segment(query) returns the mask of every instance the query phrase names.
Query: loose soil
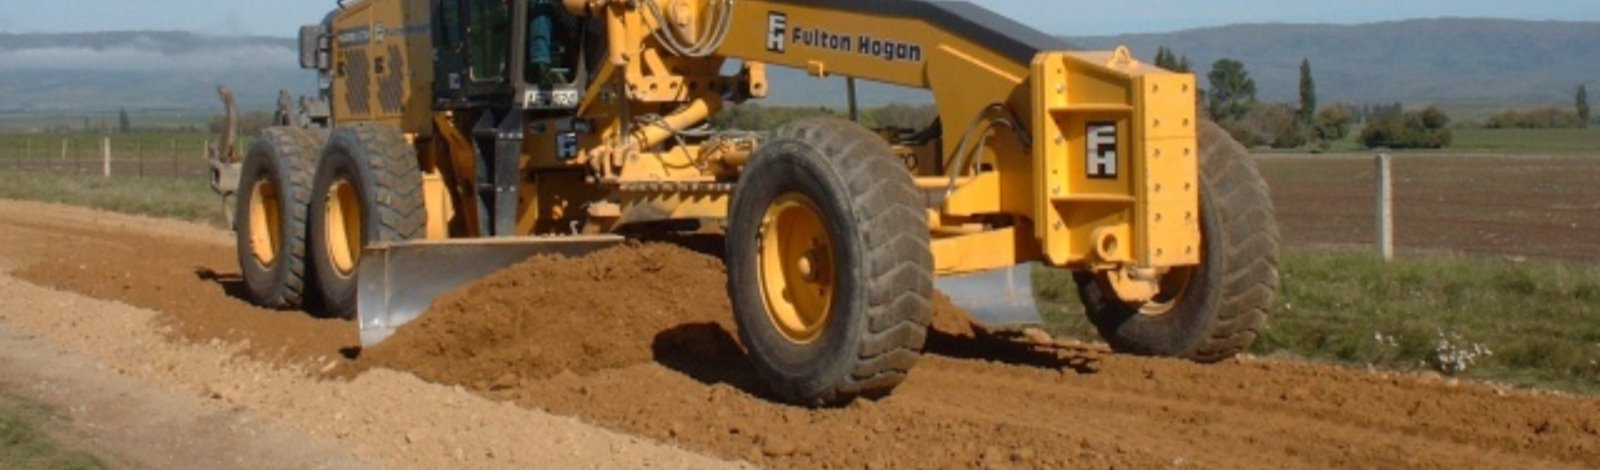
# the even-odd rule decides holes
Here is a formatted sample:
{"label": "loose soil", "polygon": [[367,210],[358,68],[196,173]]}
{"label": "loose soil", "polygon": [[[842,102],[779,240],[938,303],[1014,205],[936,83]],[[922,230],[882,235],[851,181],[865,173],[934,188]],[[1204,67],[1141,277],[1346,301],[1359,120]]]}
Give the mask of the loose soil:
{"label": "loose soil", "polygon": [[[440,305],[462,308],[453,318],[420,319],[410,329],[434,328],[437,340],[411,339],[411,351],[374,351],[347,363],[337,352],[354,344],[354,324],[301,320],[301,333],[264,334],[292,315],[254,311],[195,274],[196,267],[232,273],[231,254],[205,255],[184,239],[116,226],[56,223],[57,214],[6,212],[0,203],[0,228],[44,252],[25,271],[33,282],[110,299],[161,303],[164,321],[226,324],[228,328],[173,327],[176,339],[247,338],[250,361],[295,364],[323,354],[348,367],[389,357],[387,366],[422,371],[447,363],[465,372],[446,377],[482,397],[551,412],[728,458],[779,468],[1006,468],[1142,468],[1188,466],[1224,468],[1492,468],[1513,467],[1594,468],[1600,465],[1600,400],[1422,376],[1248,358],[1211,366],[1110,354],[1101,346],[1018,338],[962,327],[960,319],[944,318],[930,336],[928,353],[906,383],[887,399],[820,411],[779,405],[770,398],[735,341],[716,259],[654,245],[627,247],[590,260],[544,260],[480,283]],[[90,264],[107,273],[142,273],[126,290],[103,275],[65,275]],[[135,291],[162,284],[167,294],[220,299],[180,303]],[[538,311],[543,304],[560,306],[545,312],[576,311],[582,319],[556,319]],[[473,340],[474,356],[441,345]],[[356,382],[390,373],[380,368],[358,375]],[[451,437],[470,440],[475,431],[459,429]],[[606,350],[597,360],[572,352]],[[74,249],[50,248],[70,236]],[[447,405],[410,402],[425,410]],[[596,292],[611,299],[582,300]]]}
{"label": "loose soil", "polygon": [[541,256],[480,280],[439,299],[427,313],[378,346],[361,354],[362,365],[408,370],[429,381],[498,390],[517,386],[527,380],[545,379],[561,374],[585,374],[651,361],[657,349],[673,350],[700,345],[715,345],[714,338],[672,338],[679,343],[656,345],[660,333],[684,325],[698,325],[705,329],[726,329],[730,305],[724,291],[722,264],[714,258],[668,244],[631,244],[579,258]]}

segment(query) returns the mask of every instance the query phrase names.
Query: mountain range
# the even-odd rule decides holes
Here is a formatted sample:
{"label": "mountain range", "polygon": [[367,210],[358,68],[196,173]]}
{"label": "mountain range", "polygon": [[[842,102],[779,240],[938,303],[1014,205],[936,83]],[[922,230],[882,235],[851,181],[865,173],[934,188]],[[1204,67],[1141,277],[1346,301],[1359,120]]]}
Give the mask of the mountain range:
{"label": "mountain range", "polygon": [[[1571,22],[1444,18],[1352,25],[1300,24],[1249,24],[1154,34],[1062,38],[1073,47],[1100,49],[1128,45],[1139,58],[1152,59],[1161,45],[1189,58],[1202,75],[1219,58],[1241,59],[1256,80],[1263,100],[1293,101],[1298,93],[1298,68],[1303,58],[1311,62],[1322,102],[1375,103],[1391,102],[1505,106],[1541,103],[1571,103],[1575,86],[1600,79],[1600,22]],[[294,39],[267,37],[220,37],[181,32],[148,31],[59,34],[0,34],[0,113],[54,113],[125,108],[139,110],[212,110],[218,107],[213,88],[220,83],[230,84],[246,109],[270,109],[280,88],[306,94],[315,88],[315,75],[298,69]],[[838,80],[816,80],[794,72],[774,72],[775,104],[841,106],[844,85]],[[927,93],[867,85],[861,95],[867,105],[901,101],[927,101]]]}

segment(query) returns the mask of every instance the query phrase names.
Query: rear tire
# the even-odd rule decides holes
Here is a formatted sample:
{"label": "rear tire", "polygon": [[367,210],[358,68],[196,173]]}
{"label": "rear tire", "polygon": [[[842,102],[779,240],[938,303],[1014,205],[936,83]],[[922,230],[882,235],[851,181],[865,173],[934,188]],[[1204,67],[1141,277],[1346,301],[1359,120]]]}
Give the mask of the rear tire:
{"label": "rear tire", "polygon": [[387,126],[363,123],[351,125],[334,131],[323,154],[317,172],[310,206],[312,262],[322,302],[320,314],[330,317],[354,318],[357,307],[356,275],[362,249],[376,243],[405,241],[421,237],[425,233],[426,215],[422,193],[422,178],[415,150],[397,130]]}
{"label": "rear tire", "polygon": [[277,309],[291,309],[299,307],[304,299],[306,270],[306,240],[312,171],[320,145],[315,135],[303,129],[287,127],[265,129],[250,149],[241,167],[240,186],[234,200],[234,221],[237,253],[246,290],[251,301],[262,307]]}
{"label": "rear tire", "polygon": [[[850,122],[832,119],[811,119],[784,126],[750,159],[731,202],[726,244],[730,293],[741,338],[759,373],[783,401],[805,406],[838,405],[859,397],[880,398],[902,382],[919,359],[931,318],[932,262],[926,212],[908,172],[879,137]],[[805,254],[795,259],[781,255],[796,246]],[[815,239],[794,240],[794,230],[812,233]],[[828,293],[819,297],[797,292],[809,287]],[[807,305],[823,305],[819,312],[805,313]],[[788,223],[793,230],[774,229]]]}
{"label": "rear tire", "polygon": [[1090,320],[1114,349],[1125,353],[1183,358],[1205,363],[1228,359],[1247,349],[1258,336],[1279,289],[1278,259],[1280,239],[1268,188],[1245,149],[1226,132],[1207,120],[1199,125],[1201,180],[1202,261],[1168,312],[1154,315],[1140,313],[1140,307],[1125,304],[1106,282],[1094,275],[1082,273],[1075,275]]}

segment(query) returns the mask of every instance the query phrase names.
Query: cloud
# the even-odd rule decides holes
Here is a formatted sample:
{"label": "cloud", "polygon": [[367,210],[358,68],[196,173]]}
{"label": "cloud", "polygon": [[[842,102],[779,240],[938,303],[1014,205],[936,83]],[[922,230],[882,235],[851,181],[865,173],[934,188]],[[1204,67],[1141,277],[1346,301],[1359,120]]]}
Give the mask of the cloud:
{"label": "cloud", "polygon": [[266,45],[240,45],[206,46],[184,51],[164,51],[157,41],[143,36],[123,44],[103,48],[68,46],[50,46],[0,50],[0,69],[25,70],[147,71],[203,71],[293,68],[297,66],[297,53],[289,48]]}

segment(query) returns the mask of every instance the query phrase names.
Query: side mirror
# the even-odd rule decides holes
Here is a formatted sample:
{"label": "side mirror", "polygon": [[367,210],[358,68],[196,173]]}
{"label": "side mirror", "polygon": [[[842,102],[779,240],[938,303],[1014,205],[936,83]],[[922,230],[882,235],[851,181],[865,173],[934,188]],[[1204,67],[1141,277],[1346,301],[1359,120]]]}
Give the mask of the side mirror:
{"label": "side mirror", "polygon": [[326,30],[322,24],[302,26],[299,33],[299,45],[300,67],[304,69],[314,69],[323,70],[327,69],[326,50],[325,43],[327,39]]}

